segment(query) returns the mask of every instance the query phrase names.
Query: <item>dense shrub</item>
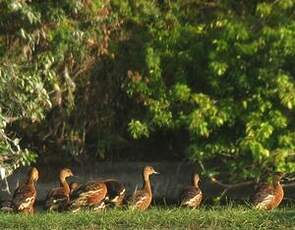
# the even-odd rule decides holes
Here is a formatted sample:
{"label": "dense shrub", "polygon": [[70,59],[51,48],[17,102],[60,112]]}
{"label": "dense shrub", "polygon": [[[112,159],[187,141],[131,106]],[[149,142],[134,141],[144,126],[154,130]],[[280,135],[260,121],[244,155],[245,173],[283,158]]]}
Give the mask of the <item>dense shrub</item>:
{"label": "dense shrub", "polygon": [[[178,1],[118,0],[111,1],[103,0],[32,1],[6,0],[0,2],[0,116],[1,136],[0,143],[1,165],[11,169],[35,161],[37,152],[45,162],[48,157],[60,159],[67,156],[83,161],[93,156],[97,159],[106,159],[114,149],[129,143],[130,156],[135,152],[133,144],[146,146],[155,143],[170,146],[177,140],[180,148],[176,151],[183,152],[200,167],[203,173],[212,176],[222,173],[231,180],[253,178],[272,170],[294,171],[295,130],[294,125],[295,91],[294,67],[295,49],[295,35],[294,0],[271,1],[197,0]],[[148,142],[165,137],[165,141]]]}

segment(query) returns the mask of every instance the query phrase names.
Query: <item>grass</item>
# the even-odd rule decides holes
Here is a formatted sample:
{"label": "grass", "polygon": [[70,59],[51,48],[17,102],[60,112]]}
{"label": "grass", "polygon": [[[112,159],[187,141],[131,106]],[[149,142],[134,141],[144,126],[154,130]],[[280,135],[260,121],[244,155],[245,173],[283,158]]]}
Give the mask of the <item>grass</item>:
{"label": "grass", "polygon": [[147,229],[286,229],[295,228],[295,209],[289,208],[282,208],[268,212],[254,210],[243,206],[237,207],[223,207],[203,208],[196,210],[192,210],[176,208],[152,208],[144,212],[138,212],[130,210],[109,210],[99,213],[87,211],[76,213],[38,213],[32,216],[28,216],[17,214],[0,214],[0,229],[56,229]]}

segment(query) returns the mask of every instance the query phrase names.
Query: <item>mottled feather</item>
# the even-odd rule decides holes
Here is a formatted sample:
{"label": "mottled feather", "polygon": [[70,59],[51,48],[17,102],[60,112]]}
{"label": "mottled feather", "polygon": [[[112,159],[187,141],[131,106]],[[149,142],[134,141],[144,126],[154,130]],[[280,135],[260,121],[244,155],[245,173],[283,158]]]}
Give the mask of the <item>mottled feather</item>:
{"label": "mottled feather", "polygon": [[107,202],[112,204],[118,207],[122,206],[126,194],[126,190],[123,184],[122,184],[118,181],[113,179],[109,179],[109,180],[102,181],[106,184],[107,190]]}
{"label": "mottled feather", "polygon": [[202,200],[202,193],[200,189],[193,186],[188,186],[184,188],[181,194],[181,206],[185,206],[193,208],[195,208],[199,206]]}
{"label": "mottled feather", "polygon": [[14,211],[16,212],[29,213],[33,213],[34,211],[33,205],[34,205],[36,198],[36,193],[35,184],[39,177],[39,174],[37,169],[35,168],[31,168],[28,174],[28,176],[26,182],[19,186],[14,192],[12,199],[12,206]]}
{"label": "mottled feather", "polygon": [[21,211],[27,209],[28,209],[33,206],[34,203],[36,198],[36,191],[34,185],[26,184],[24,184],[16,189],[14,193],[12,201],[14,206],[16,210]]}
{"label": "mottled feather", "polygon": [[274,190],[272,185],[264,184],[260,184],[262,185],[259,185],[256,192],[254,196],[254,204],[256,208],[261,209],[270,209],[270,207],[274,198]]}
{"label": "mottled feather", "polygon": [[101,205],[107,193],[107,188],[105,184],[101,182],[91,182],[81,186],[75,190],[73,192],[70,197],[70,209],[74,211],[81,208],[82,207],[104,207],[104,205]]}
{"label": "mottled feather", "polygon": [[149,206],[152,199],[152,198],[149,193],[144,190],[136,190],[133,195],[132,199],[132,203],[134,207],[134,208],[145,209]]}
{"label": "mottled feather", "polygon": [[57,211],[63,211],[67,209],[69,202],[70,187],[69,186],[66,180],[68,177],[73,176],[71,169],[65,168],[61,170],[60,169],[59,176],[60,187],[54,188],[49,191],[46,198],[44,207],[46,210]]}
{"label": "mottled feather", "polygon": [[257,190],[253,198],[254,205],[257,209],[270,210],[274,209],[274,208],[278,207],[282,200],[283,200],[284,194],[283,188],[280,182],[281,178],[285,175],[284,174],[279,172],[274,174],[272,179],[272,183],[268,184],[265,183],[260,185]]}
{"label": "mottled feather", "polygon": [[61,187],[57,188],[55,188],[49,191],[49,192],[46,198],[45,205],[45,209],[48,210],[54,210],[61,211],[65,210],[69,202],[69,194],[65,193],[64,189]]}

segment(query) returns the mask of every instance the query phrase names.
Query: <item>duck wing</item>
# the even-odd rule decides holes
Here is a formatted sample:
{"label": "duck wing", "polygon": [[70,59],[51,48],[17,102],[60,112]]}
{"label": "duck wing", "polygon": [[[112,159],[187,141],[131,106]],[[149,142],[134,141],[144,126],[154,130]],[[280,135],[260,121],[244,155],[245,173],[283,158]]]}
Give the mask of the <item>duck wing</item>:
{"label": "duck wing", "polygon": [[102,182],[91,182],[86,184],[79,187],[78,189],[74,190],[71,196],[70,208],[77,208],[83,206],[90,206],[98,204],[104,199],[107,193],[107,189],[106,185]]}
{"label": "duck wing", "polygon": [[132,200],[132,204],[135,206],[140,206],[144,203],[148,201],[149,197],[148,199],[148,194],[143,190],[135,190],[134,194],[133,192]]}
{"label": "duck wing", "polygon": [[36,197],[36,191],[34,185],[31,185],[25,184],[23,185],[18,187],[15,191],[13,195],[12,202],[15,209],[20,211],[32,207],[35,201]]}
{"label": "duck wing", "polygon": [[124,199],[126,194],[126,190],[123,184],[116,180],[112,180],[114,179],[110,180],[105,180],[104,182],[107,187],[107,198],[109,201],[110,202],[116,205],[116,206],[120,206],[122,203]]}
{"label": "duck wing", "polygon": [[272,186],[268,184],[261,184],[258,188],[253,198],[254,204],[257,207],[255,208],[263,209],[267,209],[269,205],[271,205],[272,202],[274,198],[274,191],[273,186]]}
{"label": "duck wing", "polygon": [[60,188],[55,188],[49,191],[46,198],[45,202],[45,206],[44,209],[49,210],[58,210],[61,208],[65,208],[67,205],[69,201],[69,196],[64,190],[62,187],[58,187]]}
{"label": "duck wing", "polygon": [[200,189],[193,186],[188,186],[183,189],[183,190],[180,197],[181,197],[181,206],[195,206],[195,207],[199,205],[202,199],[202,193]]}
{"label": "duck wing", "polygon": [[81,186],[75,190],[73,192],[71,198],[74,199],[82,196],[86,196],[98,193],[101,193],[104,189],[106,187],[104,183],[100,182],[90,182],[86,184]]}

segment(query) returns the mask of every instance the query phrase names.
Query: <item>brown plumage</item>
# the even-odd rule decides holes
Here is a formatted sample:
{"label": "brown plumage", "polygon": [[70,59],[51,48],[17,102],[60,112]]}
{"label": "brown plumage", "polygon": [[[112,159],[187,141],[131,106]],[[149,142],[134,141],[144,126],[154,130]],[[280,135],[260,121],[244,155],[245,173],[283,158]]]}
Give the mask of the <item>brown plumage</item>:
{"label": "brown plumage", "polygon": [[144,210],[148,208],[150,206],[152,199],[152,193],[150,179],[149,177],[154,174],[160,174],[154,170],[151,166],[146,166],[143,171],[143,181],[144,181],[142,189],[138,190],[136,189],[132,197],[131,205],[132,209]]}
{"label": "brown plumage", "polygon": [[194,174],[192,178],[192,186],[186,186],[182,192],[181,197],[181,206],[183,206],[191,208],[197,208],[200,204],[202,200],[202,192],[200,188],[199,187],[199,181],[200,179],[198,174]]}
{"label": "brown plumage", "polygon": [[102,181],[106,184],[107,188],[106,202],[111,204],[117,207],[121,207],[123,204],[124,199],[126,194],[126,190],[123,184],[122,184],[118,181],[114,179],[110,179]]}
{"label": "brown plumage", "polygon": [[45,210],[56,211],[62,211],[66,209],[68,205],[69,202],[70,188],[66,180],[67,177],[73,176],[73,174],[71,170],[66,168],[60,171],[59,176],[60,187],[54,188],[48,192],[47,196],[45,200],[45,204],[44,208]]}
{"label": "brown plumage", "polygon": [[12,202],[13,211],[23,213],[28,213],[32,214],[34,211],[34,206],[33,208],[36,198],[36,193],[35,184],[39,178],[39,173],[37,169],[35,168],[31,168],[28,174],[28,176],[25,182],[16,189],[13,195]]}
{"label": "brown plumage", "polygon": [[284,174],[282,173],[275,173],[272,178],[272,183],[270,184],[265,183],[259,186],[254,196],[254,204],[257,209],[267,210],[271,210],[279,206],[279,205],[283,199],[284,195],[283,187],[280,183],[280,181]]}
{"label": "brown plumage", "polygon": [[[126,190],[123,184],[121,184],[118,180],[112,179],[109,179],[101,181],[106,185],[107,189],[107,193],[104,200],[105,203],[108,204],[114,205],[116,207],[120,207],[123,205],[124,199],[126,195]],[[72,182],[69,186],[70,186],[70,194],[71,194],[81,186],[80,184],[76,182]]]}
{"label": "brown plumage", "polygon": [[74,190],[73,191],[70,196],[70,202],[69,209],[74,212],[79,210],[82,208],[92,208],[95,210],[101,209],[105,207],[105,205],[103,201],[105,199],[107,192],[107,186],[102,182],[97,181],[99,182],[90,182],[84,185],[82,185],[78,188]]}

